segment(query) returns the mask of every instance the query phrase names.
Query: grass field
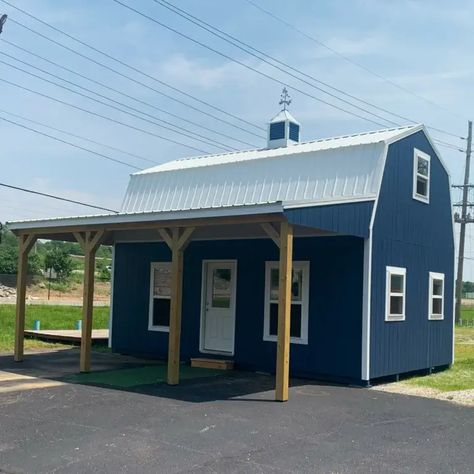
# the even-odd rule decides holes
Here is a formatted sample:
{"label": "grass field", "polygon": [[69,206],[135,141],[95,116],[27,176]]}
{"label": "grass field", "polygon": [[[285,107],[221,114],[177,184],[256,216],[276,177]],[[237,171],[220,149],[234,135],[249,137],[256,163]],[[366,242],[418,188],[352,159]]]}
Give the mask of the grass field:
{"label": "grass field", "polygon": [[455,358],[455,362],[451,368],[431,375],[410,378],[404,382],[408,384],[421,387],[433,388],[444,392],[460,390],[474,389],[474,328],[458,328],[456,330]]}
{"label": "grass field", "polygon": [[[75,324],[82,316],[82,307],[70,306],[28,305],[26,311],[26,316],[25,329],[32,329],[34,320],[41,320],[41,329],[75,329]],[[15,305],[0,305],[0,352],[12,352],[14,343]],[[109,307],[94,307],[93,326],[94,329],[105,329],[108,327]],[[55,344],[29,339],[25,339],[25,349],[36,349],[56,347],[64,347],[64,344]]]}

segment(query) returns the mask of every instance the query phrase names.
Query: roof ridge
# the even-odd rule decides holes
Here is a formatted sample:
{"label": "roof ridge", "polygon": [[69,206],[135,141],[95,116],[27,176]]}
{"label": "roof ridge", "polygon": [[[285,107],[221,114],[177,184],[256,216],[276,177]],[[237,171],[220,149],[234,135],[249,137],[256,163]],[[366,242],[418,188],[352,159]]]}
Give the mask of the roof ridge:
{"label": "roof ridge", "polygon": [[[176,164],[191,161],[195,161],[219,157],[223,158],[228,157],[242,155],[246,153],[269,151],[275,151],[281,149],[279,148],[270,149],[266,147],[259,148],[256,148],[243,150],[239,150],[222,153],[217,153],[179,158],[161,163],[157,165],[137,172],[132,174],[138,175],[152,173],[160,171],[156,168],[166,165]],[[301,142],[291,145],[292,149],[311,144],[320,143],[365,136],[398,131],[402,132],[420,126],[420,124],[411,124],[402,126],[357,133],[351,134],[341,135],[323,138]],[[157,169],[156,171],[152,170]]]}

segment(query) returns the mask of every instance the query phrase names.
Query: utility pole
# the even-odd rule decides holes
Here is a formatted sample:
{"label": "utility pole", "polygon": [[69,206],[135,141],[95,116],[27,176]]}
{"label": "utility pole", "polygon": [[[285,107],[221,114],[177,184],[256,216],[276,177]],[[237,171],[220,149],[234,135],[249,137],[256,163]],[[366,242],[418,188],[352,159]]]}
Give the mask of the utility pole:
{"label": "utility pole", "polygon": [[455,321],[459,323],[460,319],[461,303],[462,297],[463,275],[465,241],[466,223],[474,223],[474,219],[467,211],[468,206],[472,206],[474,204],[468,202],[469,190],[473,185],[469,184],[470,166],[472,139],[472,121],[468,121],[468,132],[466,154],[464,185],[455,185],[453,187],[462,189],[462,202],[454,205],[462,208],[460,217],[459,213],[455,213],[455,222],[460,224],[460,233],[456,287]]}

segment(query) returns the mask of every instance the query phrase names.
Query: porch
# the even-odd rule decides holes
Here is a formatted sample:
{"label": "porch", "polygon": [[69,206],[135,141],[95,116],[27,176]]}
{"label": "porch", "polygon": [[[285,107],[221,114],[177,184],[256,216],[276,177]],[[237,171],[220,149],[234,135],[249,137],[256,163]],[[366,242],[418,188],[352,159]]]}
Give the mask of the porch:
{"label": "porch", "polygon": [[[76,240],[84,250],[85,258],[82,328],[80,355],[80,372],[91,371],[91,344],[95,257],[99,244],[120,245],[126,243],[155,242],[167,249],[170,268],[169,329],[166,334],[167,342],[167,383],[172,386],[180,383],[180,361],[183,357],[181,344],[182,330],[184,261],[190,243],[214,242],[239,239],[264,239],[273,245],[279,281],[276,294],[277,312],[275,332],[276,349],[274,362],[275,382],[275,400],[286,401],[288,396],[290,357],[290,332],[292,293],[291,285],[294,238],[331,236],[349,233],[362,238],[367,231],[365,224],[369,217],[372,203],[358,203],[341,206],[328,206],[284,211],[280,203],[225,210],[226,215],[222,215],[222,210],[214,210],[148,213],[82,217],[67,219],[57,219],[38,222],[15,223],[11,228],[19,236],[19,261],[14,361],[21,361],[24,357],[24,333],[27,256],[36,239],[67,240]],[[361,231],[350,229],[350,220],[345,212],[348,206]],[[113,291],[122,290],[117,282],[113,282]],[[336,217],[330,208],[338,207]],[[356,264],[362,272],[362,259]]]}

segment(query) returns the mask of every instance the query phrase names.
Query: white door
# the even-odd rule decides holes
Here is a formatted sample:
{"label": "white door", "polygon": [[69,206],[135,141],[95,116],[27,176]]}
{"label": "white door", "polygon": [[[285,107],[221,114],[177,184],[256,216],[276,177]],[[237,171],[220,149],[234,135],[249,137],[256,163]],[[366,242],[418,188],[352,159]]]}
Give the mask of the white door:
{"label": "white door", "polygon": [[213,351],[223,353],[233,354],[234,347],[236,270],[236,262],[231,261],[205,262],[203,297],[203,322],[201,348],[204,351]]}

